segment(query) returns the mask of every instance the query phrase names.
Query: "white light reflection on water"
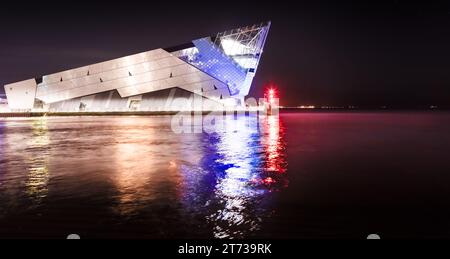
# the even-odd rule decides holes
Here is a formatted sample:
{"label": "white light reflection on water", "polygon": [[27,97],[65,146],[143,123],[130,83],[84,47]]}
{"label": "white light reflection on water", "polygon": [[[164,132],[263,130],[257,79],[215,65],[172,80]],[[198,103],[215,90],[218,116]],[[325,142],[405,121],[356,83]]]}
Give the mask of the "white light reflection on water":
{"label": "white light reflection on water", "polygon": [[30,210],[38,207],[44,203],[49,191],[48,187],[50,176],[49,166],[50,154],[50,140],[46,118],[34,118],[30,119],[16,119],[12,120],[6,119],[1,122],[0,165],[0,198],[2,201],[0,212],[0,216],[8,214],[15,211]]}
{"label": "white light reflection on water", "polygon": [[25,151],[26,159],[28,167],[28,176],[25,184],[27,193],[32,201],[34,205],[39,205],[48,193],[49,172],[48,167],[50,151],[49,147],[50,141],[48,131],[47,121],[44,116],[33,121],[32,126],[32,137],[28,140],[27,147]]}
{"label": "white light reflection on water", "polygon": [[[217,154],[222,157],[215,162],[230,167],[224,171],[224,177],[217,180],[215,196],[222,202],[223,208],[207,217],[210,221],[215,221],[214,237],[219,238],[239,237],[247,231],[251,232],[258,229],[261,219],[257,214],[250,217],[244,213],[249,202],[255,201],[259,197],[263,196],[266,191],[265,189],[252,188],[251,183],[255,181],[258,177],[258,170],[259,158],[252,148],[257,140],[258,136],[254,133],[255,129],[247,127],[246,122],[246,117],[238,117],[238,119],[230,118],[226,118],[226,125],[234,124],[236,130],[226,130],[219,133],[220,136],[217,145]],[[246,225],[242,228],[239,226]]]}
{"label": "white light reflection on water", "polygon": [[[175,198],[172,194],[175,190],[176,182],[179,172],[176,165],[176,155],[178,143],[175,139],[172,139],[168,128],[155,123],[151,120],[144,120],[139,117],[128,117],[113,123],[114,130],[111,135],[114,143],[108,153],[101,154],[106,161],[111,156],[113,163],[110,169],[112,173],[111,178],[118,193],[116,194],[117,204],[113,210],[120,215],[129,218],[140,217],[143,212],[150,204],[158,204],[166,202],[173,205]],[[174,147],[168,150],[165,145]]]}
{"label": "white light reflection on water", "polygon": [[[209,150],[205,150],[204,161],[201,165],[201,170],[186,166],[183,171],[191,186],[193,177],[199,181],[198,174],[210,180],[203,181],[211,184],[210,194],[204,203],[205,209],[209,212],[203,212],[212,231],[215,238],[242,238],[250,236],[261,228],[264,219],[271,216],[270,201],[272,192],[281,187],[276,182],[267,182],[267,179],[280,179],[280,176],[271,176],[275,174],[285,173],[286,167],[286,157],[279,152],[285,148],[277,146],[283,144],[277,119],[268,123],[266,118],[260,121],[259,129],[255,118],[243,116],[234,117],[228,117],[217,123],[223,129],[209,135],[205,134],[206,140],[211,145]],[[287,174],[281,176],[286,180],[280,181],[285,188],[287,181]],[[196,194],[186,193],[192,198],[202,196]],[[273,165],[270,171],[266,170],[267,165]],[[194,206],[191,202],[186,206]]]}

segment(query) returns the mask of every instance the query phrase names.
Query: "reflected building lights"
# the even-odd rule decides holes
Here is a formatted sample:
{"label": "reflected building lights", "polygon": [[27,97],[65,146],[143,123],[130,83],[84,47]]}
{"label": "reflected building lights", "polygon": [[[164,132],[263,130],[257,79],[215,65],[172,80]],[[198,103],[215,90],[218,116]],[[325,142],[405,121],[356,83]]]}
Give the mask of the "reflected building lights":
{"label": "reflected building lights", "polygon": [[284,130],[281,124],[280,120],[278,116],[267,116],[263,122],[264,131],[266,135],[266,138],[263,138],[265,148],[266,148],[267,161],[266,162],[266,170],[270,172],[282,173],[286,172],[286,161],[284,149],[285,147],[285,143],[283,143],[283,138]]}
{"label": "reflected building lights", "polygon": [[[111,147],[111,152],[114,158],[114,162],[111,167],[112,173],[112,179],[117,191],[116,199],[118,204],[112,209],[118,214],[130,218],[137,217],[147,212],[146,210],[150,203],[166,200],[170,207],[178,197],[171,197],[170,193],[176,189],[179,184],[179,168],[178,161],[173,158],[178,156],[173,152],[178,152],[178,148],[175,147],[171,150],[164,149],[165,145],[178,145],[177,141],[171,138],[171,134],[160,134],[167,129],[153,126],[152,122],[142,117],[129,117],[116,125],[117,128],[111,136],[113,144]],[[106,154],[104,159],[109,159],[110,154]]]}
{"label": "reflected building lights", "polygon": [[286,174],[270,176],[274,173],[284,173],[286,164],[281,153],[285,147],[280,147],[283,143],[280,139],[278,119],[269,118],[266,125],[263,125],[263,131],[259,132],[256,128],[251,127],[257,125],[249,123],[248,117],[239,115],[236,119],[228,118],[224,120],[226,130],[220,131],[217,135],[217,140],[215,144],[217,157],[214,161],[215,167],[224,170],[215,172],[217,177],[212,201],[217,206],[211,215],[206,218],[212,225],[215,238],[244,238],[259,230],[264,219],[270,216],[271,212],[268,205],[270,200],[270,193],[281,188],[276,184],[279,180],[285,186],[287,181],[281,178],[287,178]]}
{"label": "reflected building lights", "polygon": [[[132,122],[127,120],[119,126],[120,130],[115,131],[112,137],[115,141],[114,149],[114,171],[113,180],[116,186],[118,192],[117,199],[118,204],[115,209],[118,214],[129,217],[137,215],[141,209],[145,208],[146,203],[155,199],[155,188],[150,188],[151,182],[149,183],[152,173],[152,168],[156,168],[157,161],[150,156],[152,147],[151,145],[145,145],[144,138],[150,139],[154,136],[150,130],[146,132],[137,128],[131,130],[128,125]],[[139,161],[133,158],[138,155],[147,157]],[[129,118],[129,120],[139,120],[135,118]]]}
{"label": "reflected building lights", "polygon": [[26,159],[28,166],[28,176],[25,184],[28,196],[32,200],[34,205],[39,205],[48,194],[48,189],[49,173],[48,166],[50,154],[50,146],[49,148],[50,141],[47,123],[47,119],[43,117],[32,122],[32,138],[29,139],[26,152]]}
{"label": "reflected building lights", "polygon": [[257,197],[263,195],[266,190],[255,188],[250,184],[258,177],[258,171],[254,170],[254,165],[259,164],[259,159],[255,154],[251,147],[257,139],[244,124],[246,117],[240,117],[236,120],[232,119],[226,119],[226,125],[235,127],[236,131],[228,130],[221,132],[219,140],[217,144],[218,154],[222,157],[215,162],[217,162],[230,167],[224,171],[224,177],[217,179],[215,197],[221,201],[222,207],[207,218],[215,223],[214,238],[237,238],[245,236],[246,231],[258,229],[261,220],[258,216],[246,214],[246,207],[257,200]]}
{"label": "reflected building lights", "polygon": [[[274,215],[274,193],[282,190],[287,184],[285,145],[282,123],[278,118],[268,117],[261,120],[241,115],[227,117],[217,124],[222,129],[217,132],[197,134],[176,134],[172,132],[166,117],[122,117],[112,120],[104,118],[80,118],[81,123],[71,121],[59,123],[62,119],[48,118],[7,121],[8,129],[0,146],[4,149],[0,158],[3,171],[0,175],[0,217],[15,211],[46,213],[48,204],[54,205],[55,201],[64,203],[66,199],[83,200],[99,209],[99,213],[109,215],[108,223],[123,225],[134,224],[148,228],[141,231],[157,237],[167,237],[172,234],[181,237],[250,238],[258,236],[266,221]],[[72,203],[61,208],[85,208],[86,204]],[[88,212],[71,211],[78,215],[84,215]],[[49,199],[49,188],[53,194]]]}

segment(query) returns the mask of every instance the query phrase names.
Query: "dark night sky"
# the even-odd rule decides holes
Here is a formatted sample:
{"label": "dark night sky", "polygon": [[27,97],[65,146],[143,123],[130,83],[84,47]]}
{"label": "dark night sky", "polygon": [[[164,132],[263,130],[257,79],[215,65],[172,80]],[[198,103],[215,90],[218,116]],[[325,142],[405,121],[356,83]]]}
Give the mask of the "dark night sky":
{"label": "dark night sky", "polygon": [[450,4],[443,1],[378,1],[374,3],[354,3],[347,1],[339,3],[321,1],[293,3],[280,1],[256,2],[210,1],[202,4],[197,1],[166,1],[155,4],[149,1],[145,2],[121,1],[117,3],[74,1],[36,4],[22,3],[2,6],[0,13],[0,86],[4,84],[157,48],[172,46],[221,31],[262,21],[271,20],[272,26],[260,67],[251,92],[252,96],[260,96],[265,85],[271,82],[279,86],[283,105],[295,106],[302,104],[327,105],[400,105],[404,106],[435,105],[444,106],[450,104]]}

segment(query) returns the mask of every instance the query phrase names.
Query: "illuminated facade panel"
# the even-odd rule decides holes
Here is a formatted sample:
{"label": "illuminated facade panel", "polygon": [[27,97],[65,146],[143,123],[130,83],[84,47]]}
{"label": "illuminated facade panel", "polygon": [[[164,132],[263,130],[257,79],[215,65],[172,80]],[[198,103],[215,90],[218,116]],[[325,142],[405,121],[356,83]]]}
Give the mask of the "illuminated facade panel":
{"label": "illuminated facade panel", "polygon": [[31,79],[5,85],[4,87],[8,102],[8,105],[11,110],[21,110],[19,111],[27,110],[31,110],[34,106],[35,99],[37,86],[35,79]]}

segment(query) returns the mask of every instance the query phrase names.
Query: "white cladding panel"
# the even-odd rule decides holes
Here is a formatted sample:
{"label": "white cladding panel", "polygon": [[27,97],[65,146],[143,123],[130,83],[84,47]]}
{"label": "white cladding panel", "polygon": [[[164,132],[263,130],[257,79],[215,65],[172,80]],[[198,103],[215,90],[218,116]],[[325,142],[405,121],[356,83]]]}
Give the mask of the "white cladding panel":
{"label": "white cladding panel", "polygon": [[134,65],[141,63],[160,59],[166,57],[171,57],[170,53],[167,52],[162,49],[158,49],[149,51],[124,57],[111,60],[91,65],[73,69],[60,72],[48,75],[43,77],[43,84],[45,85],[60,82],[62,77],[63,80],[68,80],[79,77],[86,76],[89,70],[90,75],[101,73],[107,71],[129,66]]}
{"label": "white cladding panel", "polygon": [[37,87],[35,79],[31,79],[9,84],[4,86],[8,102],[8,105],[11,110],[28,110],[33,108],[35,99],[36,91],[36,87]]}
{"label": "white cladding panel", "polygon": [[[188,90],[192,88],[196,84],[204,82],[210,82],[205,85],[200,86],[199,90],[203,87],[205,92],[217,88],[224,88],[229,95],[228,89],[226,85],[191,65],[185,62],[165,51],[161,49],[160,50],[143,53],[84,67],[58,73],[45,77],[47,80],[38,86],[36,97],[47,103],[53,103],[116,89],[123,98],[169,88],[178,87]],[[96,66],[101,66],[101,70],[97,70],[94,74],[92,68]],[[57,79],[56,82],[50,83],[50,81]],[[210,92],[208,95],[214,95]]]}

